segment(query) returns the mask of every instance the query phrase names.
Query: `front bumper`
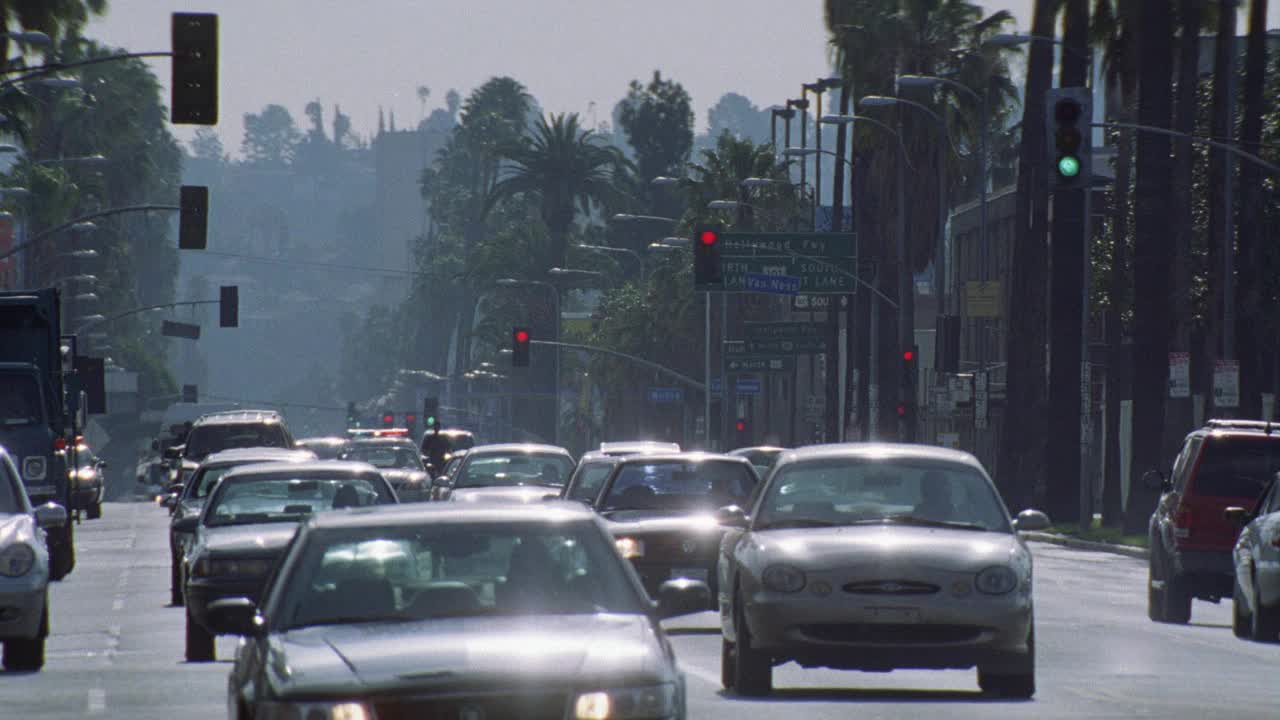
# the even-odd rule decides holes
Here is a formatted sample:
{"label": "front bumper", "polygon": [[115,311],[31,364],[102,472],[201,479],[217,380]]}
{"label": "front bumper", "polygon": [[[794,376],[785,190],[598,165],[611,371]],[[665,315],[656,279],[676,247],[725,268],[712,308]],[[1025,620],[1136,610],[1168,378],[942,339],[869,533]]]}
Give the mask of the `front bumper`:
{"label": "front bumper", "polygon": [[213,631],[208,622],[208,606],[219,599],[244,597],[258,603],[267,577],[262,576],[250,578],[240,577],[216,578],[188,578],[184,590],[184,599],[188,614],[195,622],[208,631]]}
{"label": "front bumper", "polygon": [[47,584],[47,572],[38,572],[34,569],[24,578],[3,578],[0,582],[0,640],[15,638],[33,638],[39,636]]}
{"label": "front bumper", "polygon": [[980,666],[999,672],[1002,668],[1012,672],[1025,667],[1032,650],[1028,642],[1033,622],[1031,593],[1018,589],[1004,596],[986,596],[971,589],[961,596],[945,589],[932,595],[896,596],[868,596],[846,593],[837,585],[825,596],[816,596],[808,586],[798,593],[784,594],[760,590],[748,597],[743,609],[753,646],[768,651],[776,661],[794,660],[802,666],[882,671],[898,668],[944,669]]}

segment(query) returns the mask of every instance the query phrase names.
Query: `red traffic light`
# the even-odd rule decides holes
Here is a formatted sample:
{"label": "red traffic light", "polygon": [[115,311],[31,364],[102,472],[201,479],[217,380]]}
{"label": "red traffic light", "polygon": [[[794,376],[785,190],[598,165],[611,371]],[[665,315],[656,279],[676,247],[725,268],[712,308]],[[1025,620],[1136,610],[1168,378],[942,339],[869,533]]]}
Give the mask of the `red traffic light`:
{"label": "red traffic light", "polygon": [[897,407],[897,415],[900,417],[905,417],[907,413],[907,408],[905,404],[899,404]]}
{"label": "red traffic light", "polygon": [[394,416],[391,414],[384,414],[382,418],[382,422],[386,425],[390,425],[394,423]]}
{"label": "red traffic light", "polygon": [[908,349],[903,351],[902,357],[905,362],[913,362],[915,359],[915,354],[914,349]]}
{"label": "red traffic light", "polygon": [[738,432],[744,432],[746,429],[746,422],[743,420],[738,420],[735,427]]}
{"label": "red traffic light", "polygon": [[699,233],[699,241],[701,245],[708,246],[715,245],[718,241],[718,233],[712,230],[704,230]]}
{"label": "red traffic light", "polygon": [[405,419],[407,424],[415,424],[417,421],[417,415],[411,413],[406,415]]}
{"label": "red traffic light", "polygon": [[527,343],[530,339],[530,335],[528,331],[524,330],[517,330],[514,334],[514,338],[517,343]]}

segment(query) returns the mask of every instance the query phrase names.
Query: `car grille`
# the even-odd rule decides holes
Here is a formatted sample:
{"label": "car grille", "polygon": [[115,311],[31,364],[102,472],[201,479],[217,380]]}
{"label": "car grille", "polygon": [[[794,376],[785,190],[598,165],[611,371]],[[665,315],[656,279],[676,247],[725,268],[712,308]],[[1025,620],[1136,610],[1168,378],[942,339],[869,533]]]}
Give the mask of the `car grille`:
{"label": "car grille", "polygon": [[796,628],[803,634],[817,641],[869,644],[904,645],[931,645],[970,642],[977,640],[987,631],[984,627],[957,625],[849,623],[845,624],[817,624],[803,625]]}
{"label": "car grille", "polygon": [[380,720],[562,720],[567,714],[567,696],[563,693],[515,694],[459,696],[381,701],[375,703],[376,717]]}
{"label": "car grille", "polygon": [[903,580],[871,580],[847,583],[842,587],[845,592],[864,595],[889,596],[916,595],[925,595],[934,594],[940,591],[940,587],[931,583]]}
{"label": "car grille", "polygon": [[635,535],[645,541],[645,559],[677,562],[684,558],[699,558],[714,557],[718,551],[719,535],[702,536],[691,534],[649,535]]}

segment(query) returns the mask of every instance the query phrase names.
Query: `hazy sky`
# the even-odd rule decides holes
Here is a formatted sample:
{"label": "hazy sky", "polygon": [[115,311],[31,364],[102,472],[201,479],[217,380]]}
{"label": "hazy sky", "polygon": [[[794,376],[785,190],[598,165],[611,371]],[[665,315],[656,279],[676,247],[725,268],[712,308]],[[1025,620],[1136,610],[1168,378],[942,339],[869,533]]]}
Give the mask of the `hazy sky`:
{"label": "hazy sky", "polygon": [[[326,122],[335,102],[352,118],[355,131],[366,136],[375,129],[379,104],[395,114],[398,128],[415,125],[423,112],[415,89],[422,84],[432,89],[426,111],[443,105],[446,92],[454,87],[463,95],[492,76],[506,74],[524,83],[546,111],[580,111],[591,125],[592,102],[597,120],[606,121],[632,78],[647,79],[655,68],[683,83],[693,97],[699,127],[706,124],[706,109],[726,91],[740,92],[762,107],[797,96],[800,84],[827,73],[821,0],[356,0],[110,0],[108,15],[92,23],[87,35],[133,51],[169,49],[169,14],[174,11],[217,12],[220,16],[221,56],[221,120],[218,129],[229,152],[238,152],[245,112],[256,112],[269,103],[284,104],[302,125],[304,104],[317,97],[325,104]],[[1032,0],[1001,0],[987,4],[988,9],[1010,9],[1025,31]],[[153,65],[167,85],[170,63],[162,58]],[[1271,3],[1272,23],[1280,21],[1280,3]],[[191,129],[178,128],[179,138],[190,138]]]}

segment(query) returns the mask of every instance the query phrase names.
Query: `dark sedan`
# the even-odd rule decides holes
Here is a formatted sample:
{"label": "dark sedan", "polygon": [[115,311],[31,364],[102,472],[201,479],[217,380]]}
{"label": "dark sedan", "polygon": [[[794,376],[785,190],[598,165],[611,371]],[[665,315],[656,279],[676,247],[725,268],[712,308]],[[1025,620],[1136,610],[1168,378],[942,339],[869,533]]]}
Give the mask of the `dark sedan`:
{"label": "dark sedan", "polygon": [[418,504],[315,516],[303,524],[258,608],[248,599],[225,599],[212,608],[218,630],[245,635],[229,677],[228,713],[231,718],[430,718],[554,720],[569,718],[685,718],[685,682],[659,620],[706,601],[706,586],[690,582],[667,584],[657,608],[647,600],[635,577],[617,555],[598,519],[581,505],[557,502],[535,506]]}
{"label": "dark sedan", "polygon": [[198,517],[185,518],[174,525],[177,531],[194,532],[194,539],[185,556],[183,566],[186,613],[186,659],[191,662],[213,661],[215,654],[214,632],[208,621],[208,604],[221,598],[245,596],[256,599],[277,558],[293,536],[298,522],[314,513],[328,510],[396,503],[394,491],[377,470],[368,464],[328,461],[293,464],[274,463],[243,466],[232,470],[218,483]]}
{"label": "dark sedan", "polygon": [[190,545],[193,536],[191,532],[181,532],[176,529],[177,523],[186,517],[198,516],[207,498],[218,481],[236,467],[252,464],[271,462],[290,462],[295,463],[315,460],[316,456],[311,451],[276,448],[240,448],[214,453],[205,458],[196,470],[188,475],[180,494],[171,508],[171,521],[169,537],[171,556],[171,605],[178,606],[184,605],[182,568],[184,556]]}
{"label": "dark sedan", "polygon": [[407,437],[387,437],[383,438],[361,438],[350,441],[340,455],[340,459],[367,463],[376,467],[394,488],[401,502],[414,501],[424,501],[430,499],[430,479],[417,446]]}
{"label": "dark sedan", "polygon": [[715,512],[724,506],[746,506],[757,483],[755,471],[745,458],[699,453],[678,453],[668,455],[634,456],[623,460],[613,470],[595,500],[595,508],[607,521],[607,527],[616,538],[619,551],[632,562],[649,592],[655,594],[666,580],[683,578],[705,582],[715,589],[718,548],[725,529],[715,519]]}
{"label": "dark sedan", "polygon": [[558,496],[575,466],[573,456],[563,447],[535,444],[497,444],[477,447],[470,450],[454,476],[449,477],[447,493],[440,499],[471,502],[534,502]]}

